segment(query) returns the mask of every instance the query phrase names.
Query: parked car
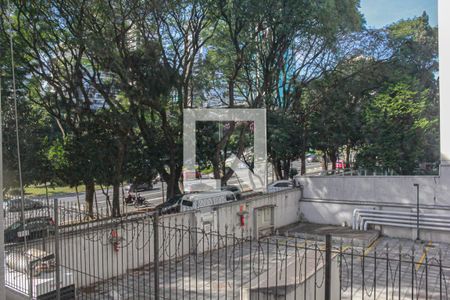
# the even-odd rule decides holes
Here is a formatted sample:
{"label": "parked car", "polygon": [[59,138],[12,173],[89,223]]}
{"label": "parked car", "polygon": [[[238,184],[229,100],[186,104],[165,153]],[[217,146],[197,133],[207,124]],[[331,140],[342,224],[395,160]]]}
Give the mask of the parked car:
{"label": "parked car", "polygon": [[37,277],[42,273],[47,272],[51,272],[56,269],[56,265],[55,258],[54,254],[50,254],[42,250],[31,248],[23,252],[15,251],[7,254],[5,261],[7,266],[11,269],[21,273],[30,274],[29,267],[33,261],[32,275]]}
{"label": "parked car", "polygon": [[307,154],[306,156],[306,160],[308,163],[317,162],[319,161],[318,156],[314,154]]}
{"label": "parked car", "polygon": [[54,220],[50,217],[35,217],[31,218],[25,219],[25,223],[19,220],[9,226],[4,232],[4,237],[5,243],[11,243],[24,241],[25,237],[29,240],[38,239],[43,237],[47,235],[47,234],[52,235],[54,234]]}
{"label": "parked car", "polygon": [[[232,185],[226,185],[228,186],[223,186],[222,185],[221,190],[225,191],[229,191],[233,193],[235,197],[236,200],[240,200],[242,198],[242,194],[240,188],[236,186]],[[230,199],[233,200],[235,199]]]}
{"label": "parked car", "polygon": [[145,191],[153,189],[153,183],[132,183],[125,187],[125,191],[129,193],[133,193],[138,192]]}
{"label": "parked car", "polygon": [[235,195],[230,191],[215,191],[217,192],[194,193],[192,194],[178,195],[159,205],[155,209],[160,211],[164,214],[171,213],[180,212],[199,209],[201,208],[225,203],[229,201],[235,201],[236,199]]}
{"label": "parked car", "polygon": [[175,213],[180,211],[180,200],[181,202],[184,195],[178,194],[180,195],[175,195],[175,196],[169,199],[163,203],[156,206],[154,210],[159,211],[164,214]]}
{"label": "parked car", "polygon": [[267,192],[270,193],[288,189],[292,189],[294,186],[293,181],[289,180],[279,180],[270,184],[267,188]]}
{"label": "parked car", "polygon": [[[13,212],[18,212],[22,210],[22,202],[20,198],[18,199],[14,199],[7,201],[4,202],[4,208],[6,211]],[[26,198],[24,199],[23,200],[23,206],[24,210],[32,210],[44,208],[44,207],[43,203],[39,201]]]}
{"label": "parked car", "polygon": [[336,163],[336,169],[346,169],[347,167],[346,163],[342,160],[337,160]]}

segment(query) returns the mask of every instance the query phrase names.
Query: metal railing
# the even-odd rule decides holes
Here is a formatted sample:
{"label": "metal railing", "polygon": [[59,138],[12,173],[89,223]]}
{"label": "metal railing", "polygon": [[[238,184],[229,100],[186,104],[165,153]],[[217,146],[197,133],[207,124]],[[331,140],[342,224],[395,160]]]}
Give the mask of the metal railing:
{"label": "metal railing", "polygon": [[[71,296],[72,289],[78,299],[185,299],[189,298],[216,299],[443,299],[449,299],[450,255],[443,244],[436,246],[430,243],[422,245],[409,241],[399,241],[380,238],[373,245],[363,246],[328,236],[324,239],[319,237],[311,236],[300,238],[289,235],[274,235],[253,239],[251,228],[239,225],[218,227],[212,223],[204,223],[197,227],[193,213],[162,216],[157,216],[150,213],[126,216],[114,219],[108,218],[62,226],[64,208],[57,205],[50,210],[44,209],[57,218],[52,232],[39,238],[7,244],[7,253],[24,253],[30,249],[45,251],[55,262],[59,271],[43,269],[37,274],[7,265],[6,282],[9,288],[19,290],[26,296],[57,299],[57,289],[61,299]],[[45,261],[42,256],[26,261],[30,264],[27,270],[33,270],[32,264],[38,265]]]}

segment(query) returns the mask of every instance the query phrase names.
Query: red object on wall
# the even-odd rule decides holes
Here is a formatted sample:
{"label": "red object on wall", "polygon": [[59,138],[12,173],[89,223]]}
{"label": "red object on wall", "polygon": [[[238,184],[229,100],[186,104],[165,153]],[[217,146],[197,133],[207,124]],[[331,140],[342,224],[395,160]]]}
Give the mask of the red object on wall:
{"label": "red object on wall", "polygon": [[245,226],[245,216],[243,210],[243,205],[240,205],[240,224],[241,228],[243,226]]}
{"label": "red object on wall", "polygon": [[111,229],[111,238],[110,240],[113,246],[114,251],[117,252],[119,251],[119,243],[120,239],[117,231],[113,229],[112,231]]}

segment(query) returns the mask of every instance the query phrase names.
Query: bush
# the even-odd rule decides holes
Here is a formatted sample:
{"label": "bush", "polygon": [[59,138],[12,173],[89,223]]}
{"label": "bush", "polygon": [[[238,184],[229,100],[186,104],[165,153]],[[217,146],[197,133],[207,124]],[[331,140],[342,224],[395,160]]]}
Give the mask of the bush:
{"label": "bush", "polygon": [[8,192],[9,195],[12,196],[18,196],[22,193],[21,192],[20,188],[11,188]]}

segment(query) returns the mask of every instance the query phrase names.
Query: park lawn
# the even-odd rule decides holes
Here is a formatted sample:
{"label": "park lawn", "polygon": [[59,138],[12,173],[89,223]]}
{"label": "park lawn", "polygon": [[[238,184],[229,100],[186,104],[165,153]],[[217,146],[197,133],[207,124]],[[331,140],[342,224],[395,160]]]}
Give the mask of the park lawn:
{"label": "park lawn", "polygon": [[[72,194],[76,193],[75,187],[65,186],[56,186],[52,187],[48,187],[48,192],[49,196],[61,195],[68,194]],[[36,186],[33,185],[25,187],[25,195],[33,197],[38,197],[45,196],[46,194],[46,190],[44,185],[40,185]],[[80,185],[79,187],[78,185],[78,192],[81,193],[85,191],[85,187],[84,185]],[[99,186],[95,186],[96,190],[102,188]]]}

